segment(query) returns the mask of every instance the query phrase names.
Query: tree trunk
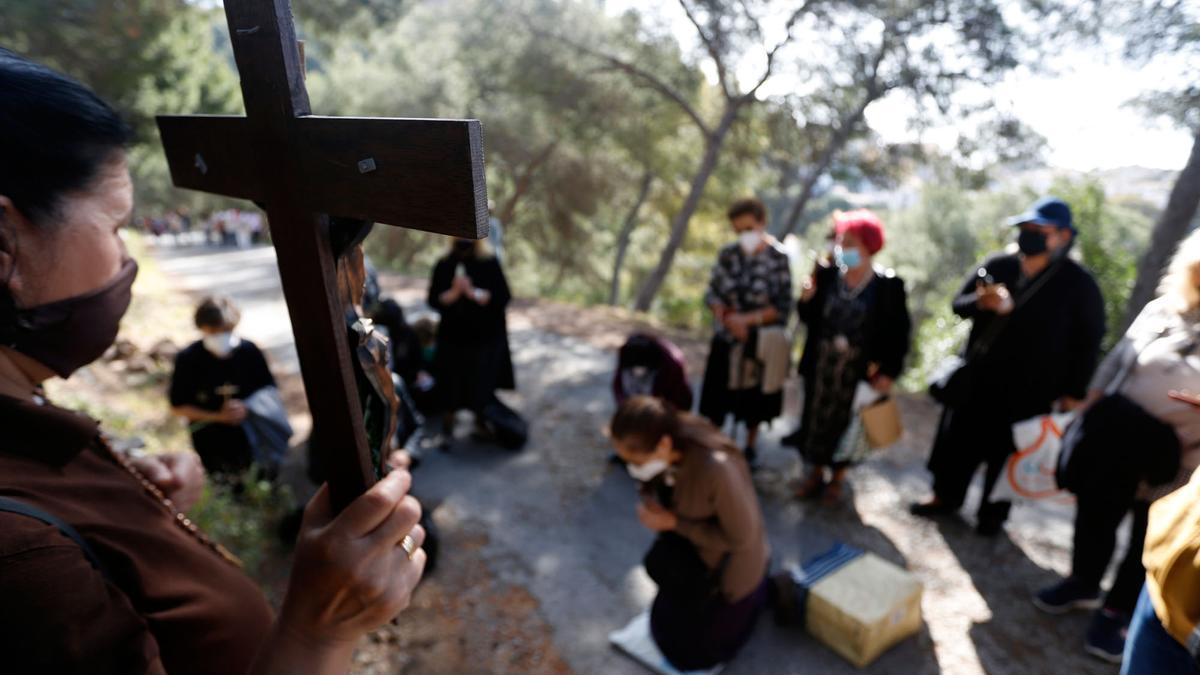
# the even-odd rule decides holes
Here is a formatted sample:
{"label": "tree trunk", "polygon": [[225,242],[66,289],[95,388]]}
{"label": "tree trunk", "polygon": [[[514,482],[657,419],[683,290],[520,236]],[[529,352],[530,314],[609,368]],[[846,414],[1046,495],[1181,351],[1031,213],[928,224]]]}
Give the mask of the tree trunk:
{"label": "tree trunk", "polygon": [[1200,200],[1200,130],[1198,130],[1186,165],[1177,177],[1164,210],[1154,226],[1149,247],[1139,264],[1136,282],[1130,297],[1122,331],[1128,327],[1142,310],[1156,295],[1158,285],[1167,265],[1179,242],[1187,235],[1196,216]]}
{"label": "tree trunk", "polygon": [[532,185],[533,178],[539,168],[549,160],[557,146],[558,141],[553,141],[535,155],[521,170],[514,180],[514,192],[505,203],[499,212],[495,214],[503,225],[509,226],[513,220],[517,206],[522,197],[528,192]]}
{"label": "tree trunk", "polygon": [[862,119],[866,108],[877,96],[868,94],[860,105],[844,118],[835,133],[802,183],[801,193],[793,203],[777,238],[782,239],[794,232],[801,219],[806,208],[814,193],[816,185],[822,175],[826,172],[836,156],[844,148],[855,128]]}
{"label": "tree trunk", "polygon": [[609,301],[609,306],[617,306],[620,301],[620,292],[621,288],[620,277],[630,242],[638,221],[638,215],[643,205],[649,196],[654,177],[653,172],[648,168],[642,177],[637,198],[627,214],[618,236],[610,288]]}
{"label": "tree trunk", "polygon": [[638,291],[635,301],[635,309],[639,311],[648,311],[661,288],[671,268],[674,259],[686,236],[691,217],[697,209],[707,183],[717,164],[721,151],[740,109],[740,103],[731,100],[727,104],[719,125],[706,140],[704,154],[691,183],[689,192],[679,212],[674,216],[668,241],[661,253],[659,261]]}

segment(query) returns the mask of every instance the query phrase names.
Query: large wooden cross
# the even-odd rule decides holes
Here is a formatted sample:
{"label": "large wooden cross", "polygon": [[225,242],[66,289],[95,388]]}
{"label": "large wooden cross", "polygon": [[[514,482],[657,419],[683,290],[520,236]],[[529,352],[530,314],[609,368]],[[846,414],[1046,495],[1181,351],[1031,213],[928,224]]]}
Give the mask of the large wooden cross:
{"label": "large wooden cross", "polygon": [[[467,238],[480,238],[488,234],[481,124],[476,120],[452,120],[319,117],[311,114],[289,0],[225,0],[224,4],[247,116],[162,116],[157,118],[173,181],[179,187],[252,200],[265,206],[315,430],[321,429],[314,448],[327,472],[335,508],[341,508],[377,480],[379,448],[371,448],[366,434],[352,347],[347,333],[346,302],[338,291],[338,252],[331,238],[333,217],[372,221]],[[347,263],[362,265],[360,255]],[[361,270],[346,278],[359,278]]]}

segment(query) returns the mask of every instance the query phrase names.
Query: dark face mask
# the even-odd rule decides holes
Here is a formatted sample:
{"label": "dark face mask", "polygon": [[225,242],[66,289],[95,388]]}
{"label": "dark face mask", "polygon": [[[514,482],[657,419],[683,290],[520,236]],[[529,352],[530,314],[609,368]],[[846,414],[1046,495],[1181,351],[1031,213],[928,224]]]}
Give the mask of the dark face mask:
{"label": "dark face mask", "polygon": [[1028,256],[1034,256],[1042,254],[1046,252],[1048,248],[1047,237],[1044,233],[1038,230],[1033,230],[1021,229],[1018,235],[1017,242],[1020,252]]}
{"label": "dark face mask", "polygon": [[136,262],[131,258],[125,260],[117,276],[103,287],[93,292],[43,305],[15,310],[15,315],[4,322],[9,326],[1,326],[4,342],[17,351],[48,367],[61,377],[66,378],[75,371],[99,358],[115,342],[120,322],[131,302],[131,289],[138,270]]}

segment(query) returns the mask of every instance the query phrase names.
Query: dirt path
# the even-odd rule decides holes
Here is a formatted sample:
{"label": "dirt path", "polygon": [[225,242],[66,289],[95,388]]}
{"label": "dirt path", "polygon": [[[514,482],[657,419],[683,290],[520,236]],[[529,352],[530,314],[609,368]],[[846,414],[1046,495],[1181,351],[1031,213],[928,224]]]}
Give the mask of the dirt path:
{"label": "dirt path", "polygon": [[[607,647],[606,635],[646,606],[654,590],[638,563],[651,538],[633,518],[634,491],[628,477],[606,463],[607,449],[600,431],[612,409],[608,386],[616,346],[642,321],[617,310],[587,309],[541,301],[518,301],[509,316],[520,390],[510,401],[531,419],[533,441],[523,454],[507,454],[463,440],[449,453],[432,453],[417,473],[418,493],[433,513],[445,539],[442,566],[417,595],[416,604],[399,625],[373,636],[360,652],[357,673],[638,673],[642,671]],[[777,424],[762,446],[763,470],[756,476],[778,565],[803,560],[841,539],[913,569],[925,584],[925,631],[889,653],[866,671],[873,673],[1103,673],[1115,671],[1081,655],[1085,616],[1049,619],[1030,605],[1029,594],[1065,570],[1070,538],[1069,509],[1018,507],[1007,536],[983,541],[965,524],[934,525],[908,516],[906,503],[925,494],[928,481],[922,464],[937,412],[923,397],[902,402],[909,435],[901,446],[875,456],[853,471],[853,490],[843,507],[830,509],[793,502],[789,487],[798,470],[795,455],[774,442],[795,423],[794,416]],[[275,269],[268,249],[234,253],[163,251],[158,256],[165,271],[191,293],[228,290],[246,305],[244,332],[267,349],[284,380],[296,378],[284,306],[269,283]],[[801,632],[780,629],[765,620],[748,647],[726,673],[851,673],[857,671]],[[424,304],[421,281],[386,276],[384,289],[412,311]],[[688,355],[695,379],[699,377],[705,341],[687,334],[670,333]]]}

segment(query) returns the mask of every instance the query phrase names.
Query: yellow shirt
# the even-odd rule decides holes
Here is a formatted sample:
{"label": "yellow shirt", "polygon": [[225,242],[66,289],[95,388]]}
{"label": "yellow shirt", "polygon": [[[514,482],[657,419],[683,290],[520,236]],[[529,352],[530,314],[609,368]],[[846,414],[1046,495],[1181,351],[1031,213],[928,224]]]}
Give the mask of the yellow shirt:
{"label": "yellow shirt", "polygon": [[1185,486],[1158,501],[1151,507],[1143,560],[1147,573],[1146,587],[1157,616],[1166,630],[1182,644],[1187,645],[1189,636],[1200,622],[1200,471],[1196,471]]}

